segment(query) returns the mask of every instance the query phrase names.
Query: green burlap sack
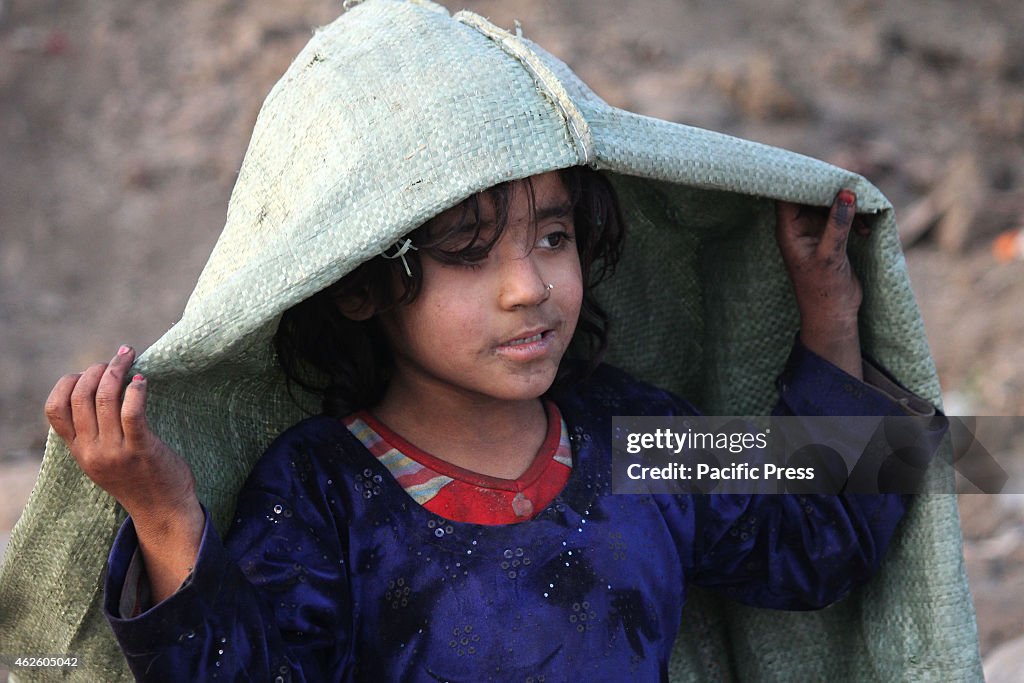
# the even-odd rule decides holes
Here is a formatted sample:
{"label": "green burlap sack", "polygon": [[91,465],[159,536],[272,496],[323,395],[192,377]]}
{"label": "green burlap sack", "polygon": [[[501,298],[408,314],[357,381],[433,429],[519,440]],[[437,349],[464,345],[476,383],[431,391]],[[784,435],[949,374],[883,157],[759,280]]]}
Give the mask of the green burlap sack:
{"label": "green burlap sack", "polygon": [[[328,285],[433,215],[498,182],[583,163],[609,174],[619,191],[630,231],[621,270],[599,291],[614,318],[610,360],[639,376],[692,399],[710,413],[748,414],[766,411],[774,400],[774,382],[798,326],[795,305],[773,238],[773,199],[827,206],[841,186],[856,190],[861,211],[873,215],[874,233],[850,246],[865,288],[861,335],[865,349],[913,390],[937,402],[939,387],[908,281],[890,205],[873,186],[854,174],[786,151],[618,110],[599,99],[560,62],[529,41],[496,28],[470,12],[455,14],[423,1],[367,0],[316,34],[266,99],[229,205],[226,226],[178,324],[141,356],[137,367],[148,379],[154,430],[192,463],[203,499],[222,529],[242,481],[271,438],[303,415],[288,397],[268,344],[281,312]],[[867,587],[834,607],[815,613],[786,613],[745,608],[699,594],[688,604],[672,670],[676,681],[944,681],[981,679],[976,630],[961,555],[955,498],[936,494],[916,501],[880,573]],[[18,680],[71,678],[96,682],[130,677],[99,608],[105,556],[124,513],[81,474],[60,440],[51,434],[37,486],[11,540],[0,578],[0,653],[78,654],[84,665],[65,674],[52,670],[17,670]]]}

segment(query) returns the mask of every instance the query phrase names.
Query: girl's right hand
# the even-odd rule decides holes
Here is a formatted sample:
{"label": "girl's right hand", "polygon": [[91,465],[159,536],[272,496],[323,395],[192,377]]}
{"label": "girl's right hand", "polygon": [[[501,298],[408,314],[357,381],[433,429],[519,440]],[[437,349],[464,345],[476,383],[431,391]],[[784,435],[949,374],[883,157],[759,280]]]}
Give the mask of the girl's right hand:
{"label": "girl's right hand", "polygon": [[65,440],[72,455],[85,474],[120,503],[132,518],[144,556],[154,596],[158,600],[174,592],[187,575],[197,552],[206,517],[196,495],[194,476],[187,462],[157,437],[149,428],[145,413],[146,381],[137,374],[123,391],[125,377],[135,358],[134,349],[122,345],[110,363],[91,366],[83,373],[66,375],[57,382],[46,403],[46,415],[55,432]]}

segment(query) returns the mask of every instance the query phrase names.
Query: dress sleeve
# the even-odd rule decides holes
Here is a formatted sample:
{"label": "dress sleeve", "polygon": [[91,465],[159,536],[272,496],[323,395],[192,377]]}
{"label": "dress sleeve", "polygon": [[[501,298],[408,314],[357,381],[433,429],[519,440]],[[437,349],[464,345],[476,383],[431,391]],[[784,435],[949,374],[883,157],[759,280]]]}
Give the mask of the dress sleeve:
{"label": "dress sleeve", "polygon": [[224,680],[313,681],[342,678],[351,661],[351,608],[343,543],[316,475],[298,477],[287,471],[296,465],[305,472],[313,470],[309,444],[295,438],[278,440],[265,454],[240,495],[235,522],[223,543],[207,515],[195,568],[175,594],[135,616],[124,616],[122,592],[132,589],[129,568],[139,546],[131,518],[124,523],[111,550],[106,581],[104,610],[137,681],[207,680],[215,673]]}
{"label": "dress sleeve", "polygon": [[[843,494],[835,495],[740,495],[714,494],[693,496],[693,564],[690,576],[693,583],[754,606],[793,610],[822,608],[842,598],[876,572],[911,496],[896,494]],[[870,385],[854,378],[797,343],[779,380],[780,399],[775,415],[879,416],[935,413],[934,408],[884,375],[874,364],[866,376],[885,383],[883,387]],[[930,454],[935,452],[946,431],[941,414],[920,432]]]}

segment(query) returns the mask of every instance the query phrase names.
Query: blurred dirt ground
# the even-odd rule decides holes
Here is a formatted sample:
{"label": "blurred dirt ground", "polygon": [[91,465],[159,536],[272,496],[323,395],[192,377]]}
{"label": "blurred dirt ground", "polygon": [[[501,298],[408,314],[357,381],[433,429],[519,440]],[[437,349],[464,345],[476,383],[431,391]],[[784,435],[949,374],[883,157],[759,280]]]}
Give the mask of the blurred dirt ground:
{"label": "blurred dirt ground", "polygon": [[[970,4],[949,0],[795,0],[715,2],[708,0],[586,0],[502,2],[481,0],[459,3],[508,28],[520,19],[525,34],[564,59],[609,103],[640,112],[786,147],[862,172],[887,194],[897,209],[910,267],[951,413],[1020,416],[1024,405],[1024,264],[1011,237],[996,238],[1024,226],[1024,3],[1015,0],[987,0]],[[94,0],[0,0],[0,365],[0,542],[4,542],[35,477],[45,431],[40,406],[57,376],[111,356],[121,342],[145,348],[176,319],[223,223],[228,196],[261,100],[315,27],[338,16],[341,2]],[[1015,496],[963,496],[965,553],[986,655],[1024,633],[1024,506]]]}

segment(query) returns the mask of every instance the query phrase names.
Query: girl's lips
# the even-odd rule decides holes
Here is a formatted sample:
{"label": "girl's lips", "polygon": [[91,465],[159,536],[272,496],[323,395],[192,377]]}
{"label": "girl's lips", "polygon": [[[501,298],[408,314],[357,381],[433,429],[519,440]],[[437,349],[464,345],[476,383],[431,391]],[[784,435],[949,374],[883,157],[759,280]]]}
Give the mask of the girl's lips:
{"label": "girl's lips", "polygon": [[497,347],[513,347],[531,343],[538,341],[553,331],[549,328],[535,328],[528,329],[520,333],[515,337],[506,340],[499,343]]}
{"label": "girl's lips", "polygon": [[552,346],[554,335],[553,330],[544,330],[530,335],[516,338],[499,344],[496,348],[499,355],[519,361],[535,360],[548,354]]}
{"label": "girl's lips", "polygon": [[504,346],[517,346],[534,342],[539,341],[542,337],[544,333],[537,333],[537,334],[527,337],[516,339],[505,343]]}

